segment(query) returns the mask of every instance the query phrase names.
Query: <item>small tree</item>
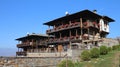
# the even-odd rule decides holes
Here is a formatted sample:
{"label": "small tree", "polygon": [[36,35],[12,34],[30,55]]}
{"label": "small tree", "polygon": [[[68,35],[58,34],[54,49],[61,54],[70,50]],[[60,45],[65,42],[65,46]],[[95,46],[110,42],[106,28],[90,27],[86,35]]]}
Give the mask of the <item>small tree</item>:
{"label": "small tree", "polygon": [[85,61],[87,61],[91,59],[90,52],[88,50],[84,50],[81,54],[81,59]]}
{"label": "small tree", "polygon": [[91,56],[91,58],[98,58],[100,54],[100,52],[98,48],[93,48],[90,50]]}
{"label": "small tree", "polygon": [[106,46],[100,46],[100,54],[102,55],[106,55],[108,52],[108,50]]}
{"label": "small tree", "polygon": [[70,60],[65,60],[61,61],[57,66],[60,67],[74,67],[74,63]]}

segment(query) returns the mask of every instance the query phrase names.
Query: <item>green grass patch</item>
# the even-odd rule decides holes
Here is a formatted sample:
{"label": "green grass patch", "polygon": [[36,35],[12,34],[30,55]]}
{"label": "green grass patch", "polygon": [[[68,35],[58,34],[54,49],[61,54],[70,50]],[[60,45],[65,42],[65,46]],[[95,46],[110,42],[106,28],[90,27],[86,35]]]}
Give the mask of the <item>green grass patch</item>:
{"label": "green grass patch", "polygon": [[[117,65],[119,65],[118,62],[115,63],[116,60],[115,61],[114,57],[115,59],[117,52],[119,55],[120,51],[119,52],[120,49],[112,51],[105,55],[100,55],[100,57],[98,58],[94,58],[89,61],[84,61],[75,63],[75,67],[115,67]],[[117,59],[119,61],[120,58]],[[118,67],[119,66],[117,66],[117,67]]]}

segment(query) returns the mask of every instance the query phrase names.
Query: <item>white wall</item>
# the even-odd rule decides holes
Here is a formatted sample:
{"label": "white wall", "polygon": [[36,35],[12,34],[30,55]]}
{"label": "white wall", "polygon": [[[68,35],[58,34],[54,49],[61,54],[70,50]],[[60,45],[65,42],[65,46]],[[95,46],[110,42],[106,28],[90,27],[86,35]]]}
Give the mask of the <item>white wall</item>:
{"label": "white wall", "polygon": [[102,19],[101,18],[99,22],[100,24],[100,31],[110,32],[109,31],[109,25],[107,24],[106,26],[104,20]]}

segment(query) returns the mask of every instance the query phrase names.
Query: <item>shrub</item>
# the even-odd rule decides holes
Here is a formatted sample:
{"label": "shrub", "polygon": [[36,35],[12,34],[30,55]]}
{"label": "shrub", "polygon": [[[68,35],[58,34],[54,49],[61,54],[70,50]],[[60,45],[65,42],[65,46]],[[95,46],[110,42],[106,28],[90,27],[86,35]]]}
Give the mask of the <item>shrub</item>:
{"label": "shrub", "polygon": [[113,49],[111,47],[108,47],[108,52],[109,52]]}
{"label": "shrub", "polygon": [[91,59],[90,52],[88,50],[84,50],[81,54],[81,59],[85,61],[87,61]]}
{"label": "shrub", "polygon": [[[57,67],[66,67],[66,64],[67,64],[67,67],[74,67],[74,63],[70,60],[64,60],[60,62]],[[66,63],[66,62],[67,62],[67,63]]]}
{"label": "shrub", "polygon": [[108,52],[107,47],[105,46],[100,46],[100,54],[102,55],[106,55]]}
{"label": "shrub", "polygon": [[90,50],[91,56],[91,58],[98,58],[100,54],[100,52],[98,48],[93,48]]}
{"label": "shrub", "polygon": [[115,50],[119,48],[119,45],[116,45],[112,46],[112,49]]}

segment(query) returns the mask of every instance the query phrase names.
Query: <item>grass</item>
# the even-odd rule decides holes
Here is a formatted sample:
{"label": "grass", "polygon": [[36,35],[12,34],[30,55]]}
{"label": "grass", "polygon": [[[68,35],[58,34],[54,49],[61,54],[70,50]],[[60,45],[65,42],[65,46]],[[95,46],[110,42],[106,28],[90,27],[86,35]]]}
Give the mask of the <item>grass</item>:
{"label": "grass", "polygon": [[115,50],[110,52],[106,55],[100,55],[100,57],[98,58],[92,59],[89,61],[76,62],[75,65],[75,67],[119,67],[120,61],[120,48],[117,50]]}

